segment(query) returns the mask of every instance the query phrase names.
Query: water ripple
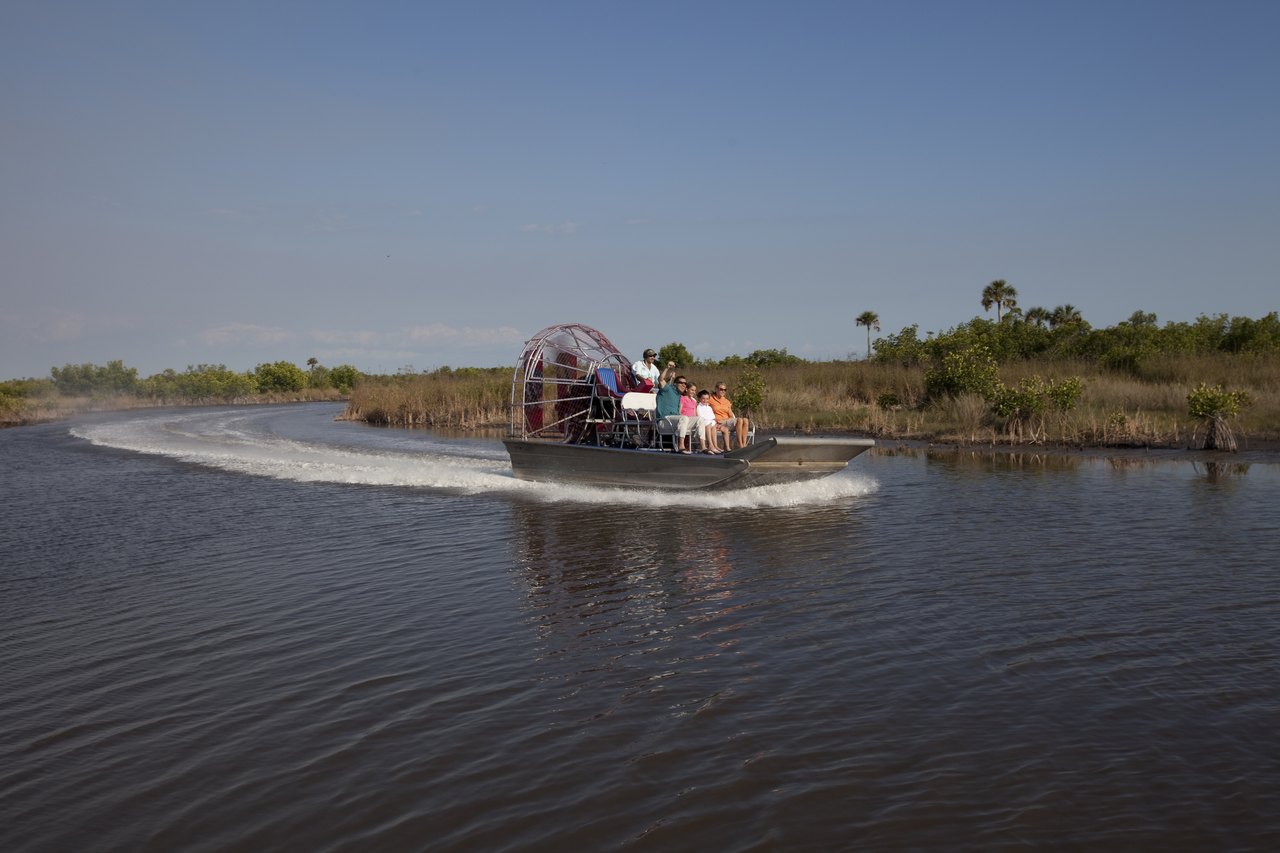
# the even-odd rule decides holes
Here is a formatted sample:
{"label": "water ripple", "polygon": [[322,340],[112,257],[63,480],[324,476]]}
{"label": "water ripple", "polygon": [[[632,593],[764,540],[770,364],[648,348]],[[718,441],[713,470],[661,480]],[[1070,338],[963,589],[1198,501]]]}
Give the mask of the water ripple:
{"label": "water ripple", "polygon": [[1030,465],[927,454],[870,455],[819,490],[666,501],[655,495],[576,493],[514,482],[492,442],[335,425],[332,406],[115,416],[75,427],[79,439],[58,426],[0,433],[8,477],[1,479],[0,604],[0,845],[5,851],[303,849],[938,849],[1003,847],[1269,849],[1280,833],[1280,751],[1272,734],[1280,693],[1273,669],[1280,652],[1279,545],[1269,532],[1280,485],[1260,462],[1223,485],[1190,465]]}

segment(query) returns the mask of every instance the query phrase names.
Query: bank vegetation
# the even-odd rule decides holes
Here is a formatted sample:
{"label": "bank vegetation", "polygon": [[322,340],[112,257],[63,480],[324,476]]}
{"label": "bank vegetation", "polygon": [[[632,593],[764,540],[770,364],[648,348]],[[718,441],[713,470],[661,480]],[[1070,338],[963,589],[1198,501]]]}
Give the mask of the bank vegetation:
{"label": "bank vegetation", "polygon": [[[921,338],[915,325],[868,343],[868,357],[813,363],[782,350],[762,350],[718,360],[699,360],[677,341],[660,349],[659,362],[674,361],[700,387],[726,382],[738,411],[752,416],[760,430],[865,434],[885,438],[980,444],[1185,447],[1273,446],[1280,441],[1280,319],[1274,312],[1261,319],[1201,316],[1195,322],[1158,325],[1154,315],[1140,312],[1114,327],[1094,330],[1069,306],[1031,311],[1032,319],[1004,303],[1000,321],[978,318],[942,333]],[[431,373],[367,379],[354,387],[345,416],[378,424],[409,427],[498,428],[509,424],[511,368],[443,369]],[[879,329],[874,313],[863,312],[857,325]]]}
{"label": "bank vegetation", "polygon": [[52,368],[50,378],[0,381],[0,426],[13,426],[45,422],[89,412],[163,406],[235,404],[331,400],[344,400],[361,377],[360,372],[348,364],[328,369],[312,357],[306,370],[286,360],[260,364],[252,371],[234,372],[219,364],[191,366],[181,373],[171,369],[144,378],[118,360],[102,365],[84,363]]}
{"label": "bank vegetation", "polygon": [[[678,341],[660,348],[659,362],[673,361],[702,388],[725,382],[738,412],[752,417],[760,430],[866,434],[882,438],[977,444],[1185,447],[1274,447],[1280,444],[1280,317],[1274,312],[1259,319],[1218,315],[1159,325],[1154,314],[1139,311],[1117,326],[1094,330],[1073,307],[1018,309],[1014,290],[1002,281],[983,290],[983,307],[997,309],[998,320],[979,317],[945,331],[920,336],[915,325],[872,339],[881,326],[874,311],[858,314],[855,326],[866,329],[866,353],[835,361],[811,362],[777,348],[719,359],[699,359]],[[512,367],[444,367],[428,372],[403,371],[391,376],[364,376],[348,364],[329,369],[310,358],[306,368],[276,361],[239,374],[219,365],[202,365],[142,378],[119,362],[54,368],[49,379],[0,382],[0,423],[29,423],[89,410],[140,406],[346,399],[345,418],[386,426],[475,429],[506,428],[510,415]]]}

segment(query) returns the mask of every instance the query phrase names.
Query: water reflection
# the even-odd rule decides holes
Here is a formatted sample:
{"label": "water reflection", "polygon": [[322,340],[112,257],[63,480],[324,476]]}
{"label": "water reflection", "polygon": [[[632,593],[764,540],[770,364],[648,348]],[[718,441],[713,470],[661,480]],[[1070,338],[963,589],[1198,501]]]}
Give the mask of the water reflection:
{"label": "water reflection", "polygon": [[1224,483],[1233,479],[1243,477],[1249,472],[1251,466],[1247,463],[1211,461],[1193,462],[1194,469],[1203,475],[1208,482],[1214,484]]}
{"label": "water reflection", "polygon": [[[846,583],[856,589],[860,557],[866,550],[860,504],[778,510],[635,509],[616,505],[571,505],[519,504],[512,506],[515,580],[525,597],[525,619],[533,638],[531,665],[554,687],[562,707],[576,720],[625,719],[638,707],[659,708],[672,719],[718,713],[756,691],[763,661],[784,653],[795,636],[813,629],[806,615],[814,602]],[[840,598],[856,600],[856,592]]]}
{"label": "water reflection", "polygon": [[651,645],[672,631],[688,631],[690,625],[716,623],[725,631],[744,591],[750,597],[762,584],[789,583],[799,565],[819,565],[835,572],[858,556],[861,539],[861,518],[852,507],[811,507],[806,509],[708,512],[684,509],[638,511],[615,505],[569,506],[513,505],[515,565],[544,654],[585,653],[607,648]]}
{"label": "water reflection", "polygon": [[1191,464],[1195,471],[1212,483],[1247,476],[1251,467],[1249,463],[1236,461],[1227,462],[1186,455],[1182,450],[1154,450],[1136,456],[1124,451],[1098,451],[1090,453],[1060,449],[1043,450],[987,449],[952,447],[901,447],[877,447],[872,452],[879,456],[922,459],[929,463],[937,463],[948,469],[988,472],[1014,471],[1072,472],[1101,465],[1118,472],[1148,470],[1163,466]]}
{"label": "water reflection", "polygon": [[902,447],[875,449],[878,455],[912,458],[922,458],[929,462],[938,463],[957,468],[978,469],[985,471],[998,470],[1025,470],[1070,471],[1079,469],[1083,461],[1081,457],[1058,451],[1039,450],[987,449],[930,446],[922,448]]}

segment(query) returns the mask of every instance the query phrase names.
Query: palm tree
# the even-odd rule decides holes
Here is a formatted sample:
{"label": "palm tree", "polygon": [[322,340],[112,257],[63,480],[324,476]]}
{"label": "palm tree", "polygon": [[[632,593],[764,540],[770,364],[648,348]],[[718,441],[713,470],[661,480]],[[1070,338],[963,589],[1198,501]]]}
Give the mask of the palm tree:
{"label": "palm tree", "polygon": [[1004,280],[995,280],[983,289],[982,296],[982,306],[986,312],[994,305],[997,311],[997,322],[1002,319],[1002,309],[1016,307],[1017,290]]}
{"label": "palm tree", "polygon": [[867,326],[867,359],[870,360],[871,350],[871,334],[872,330],[879,332],[880,328],[878,315],[872,311],[863,311],[855,320],[856,326]]}
{"label": "palm tree", "polygon": [[1048,309],[1040,306],[1036,306],[1026,310],[1024,317],[1025,321],[1037,328],[1044,326],[1049,321],[1050,313]]}
{"label": "palm tree", "polygon": [[1048,321],[1051,328],[1055,328],[1068,325],[1078,324],[1082,319],[1080,312],[1072,305],[1067,304],[1055,307],[1051,313]]}

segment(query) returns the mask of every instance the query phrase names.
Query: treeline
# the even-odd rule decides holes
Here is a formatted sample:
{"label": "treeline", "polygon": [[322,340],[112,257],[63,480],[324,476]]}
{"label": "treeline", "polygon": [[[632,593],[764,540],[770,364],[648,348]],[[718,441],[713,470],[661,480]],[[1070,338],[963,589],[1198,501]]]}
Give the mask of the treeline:
{"label": "treeline", "polygon": [[49,379],[19,379],[0,382],[0,412],[13,413],[39,405],[56,408],[68,400],[99,399],[131,399],[152,403],[229,402],[265,395],[295,395],[307,392],[322,392],[336,396],[349,394],[362,375],[355,367],[345,364],[329,368],[312,358],[306,370],[286,360],[260,364],[251,371],[235,372],[220,364],[188,366],[182,373],[171,369],[146,377],[140,377],[136,368],[127,367],[121,360],[109,361],[105,366],[91,363],[71,364],[52,368]]}
{"label": "treeline", "polygon": [[1037,360],[1082,362],[1142,378],[1145,369],[1162,356],[1201,356],[1220,353],[1269,355],[1280,353],[1280,315],[1273,311],[1260,319],[1202,315],[1192,322],[1168,322],[1160,326],[1156,314],[1139,311],[1111,328],[1094,329],[1070,306],[1063,306],[1051,312],[1033,308],[1025,314],[1011,311],[996,322],[979,317],[938,334],[920,338],[917,324],[905,327],[898,333],[875,339],[873,361],[908,366],[939,364],[950,354],[981,346],[999,363]]}

